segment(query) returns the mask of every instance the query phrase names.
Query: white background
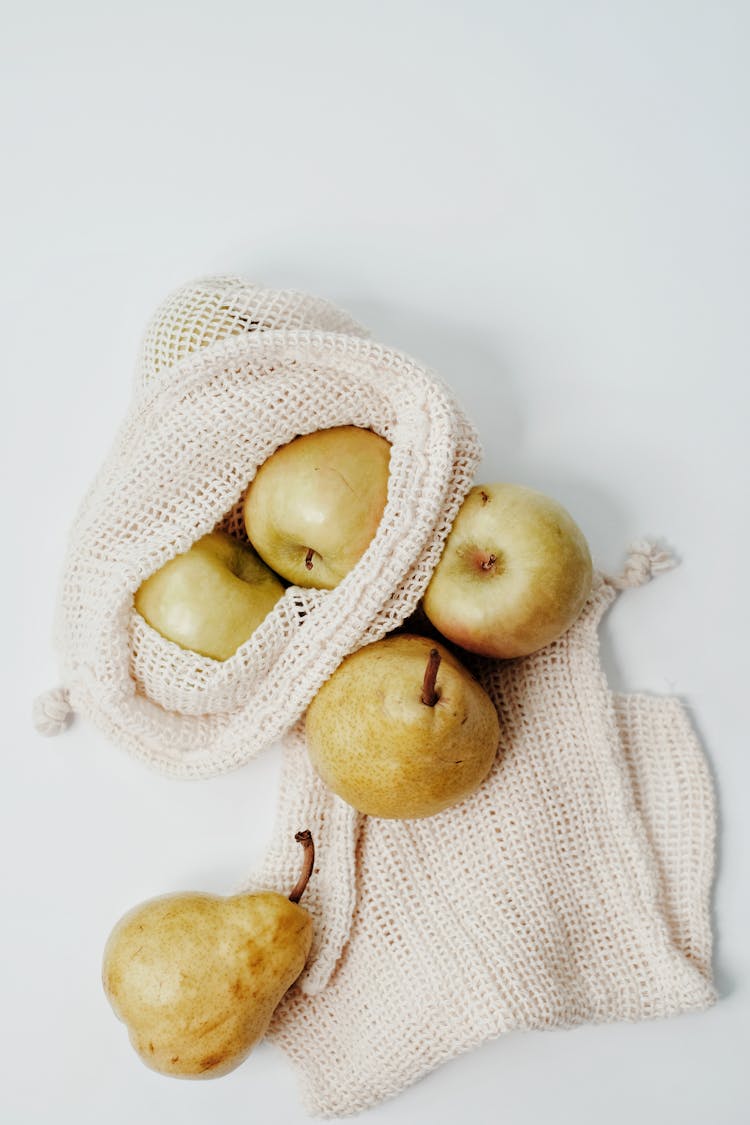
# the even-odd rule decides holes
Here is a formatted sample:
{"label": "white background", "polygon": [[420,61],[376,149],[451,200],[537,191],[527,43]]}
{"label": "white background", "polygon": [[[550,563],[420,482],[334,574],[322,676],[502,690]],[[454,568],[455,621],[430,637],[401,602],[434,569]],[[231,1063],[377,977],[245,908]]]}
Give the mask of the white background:
{"label": "white background", "polygon": [[417,354],[446,376],[479,424],[486,449],[482,478],[524,481],[557,496],[582,523],[598,564],[615,569],[632,537],[659,534],[684,560],[679,570],[619,600],[603,630],[608,673],[615,687],[678,692],[692,707],[717,781],[721,822],[715,910],[718,1005],[709,1012],[658,1023],[507,1036],[452,1062],[365,1118],[373,1123],[455,1123],[733,1123],[748,1120],[746,1063],[749,998],[747,654],[748,466],[748,146],[750,6],[740,1],[444,3],[51,3],[4,6],[2,45],[2,321],[4,394],[2,591],[5,778],[2,788],[2,987],[0,1117],[11,1124],[301,1122],[292,1068],[277,1049],[264,1045],[234,1074],[216,1082],[180,1084],[143,1068],[103,998],[98,975],[103,942],[120,912],[154,893],[191,888],[228,892],[259,858],[270,833],[279,758],[274,750],[235,775],[204,783],[177,783],[149,774],[80,721],[60,740],[43,740],[30,729],[30,698],[57,681],[48,638],[67,528],[125,408],[140,333],[153,307],[174,287],[204,273],[238,272],[268,284],[308,289],[342,304],[384,340]]}

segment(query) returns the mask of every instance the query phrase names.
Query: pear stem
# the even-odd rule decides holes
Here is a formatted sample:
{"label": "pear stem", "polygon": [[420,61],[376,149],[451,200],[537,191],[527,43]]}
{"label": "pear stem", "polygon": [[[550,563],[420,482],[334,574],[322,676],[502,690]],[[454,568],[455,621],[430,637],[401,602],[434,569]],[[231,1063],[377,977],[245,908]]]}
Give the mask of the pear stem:
{"label": "pear stem", "polygon": [[308,548],[305,559],[305,565],[306,569],[311,570],[313,569],[313,560],[315,552],[313,548]]}
{"label": "pear stem", "polygon": [[430,652],[424,676],[421,697],[421,702],[427,706],[434,707],[439,699],[439,693],[436,689],[436,678],[441,659],[439,651],[434,647]]}
{"label": "pear stem", "polygon": [[294,839],[302,844],[304,849],[303,866],[299,879],[288,897],[291,902],[298,903],[307,885],[313,870],[315,855],[315,850],[311,832],[306,830],[296,832]]}

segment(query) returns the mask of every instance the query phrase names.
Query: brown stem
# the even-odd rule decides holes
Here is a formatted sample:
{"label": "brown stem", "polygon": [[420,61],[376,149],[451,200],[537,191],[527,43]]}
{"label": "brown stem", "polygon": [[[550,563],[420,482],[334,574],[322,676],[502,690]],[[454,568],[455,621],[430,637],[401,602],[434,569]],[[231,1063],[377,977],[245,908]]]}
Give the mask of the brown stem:
{"label": "brown stem", "polygon": [[430,652],[424,676],[421,697],[421,702],[427,706],[434,707],[439,699],[439,693],[436,689],[436,678],[441,659],[439,651],[434,647]]}
{"label": "brown stem", "polygon": [[295,841],[302,844],[304,849],[303,866],[299,879],[288,897],[291,902],[298,903],[307,885],[313,870],[315,855],[315,850],[311,832],[306,829],[295,834]]}
{"label": "brown stem", "polygon": [[313,560],[315,552],[312,548],[308,548],[305,559],[305,567],[309,570],[313,570]]}
{"label": "brown stem", "polygon": [[491,553],[486,560],[481,563],[481,569],[485,571],[491,570],[494,566],[497,560],[496,555]]}

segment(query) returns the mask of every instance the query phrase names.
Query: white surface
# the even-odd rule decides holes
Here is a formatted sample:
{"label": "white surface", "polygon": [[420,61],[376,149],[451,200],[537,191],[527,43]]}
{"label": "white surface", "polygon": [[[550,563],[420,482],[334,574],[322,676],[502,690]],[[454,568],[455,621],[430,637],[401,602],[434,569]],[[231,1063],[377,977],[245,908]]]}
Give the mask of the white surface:
{"label": "white surface", "polygon": [[103,941],[120,912],[153,893],[191,887],[228,892],[260,854],[270,832],[277,770],[274,752],[234,775],[208,783],[180,784],[150,775],[80,722],[62,739],[44,741],[29,728],[30,697],[57,680],[48,638],[66,528],[125,408],[139,334],[153,306],[173,287],[201,273],[239,272],[267,283],[308,289],[341,303],[385,340],[420,355],[449,379],[480,424],[487,454],[482,476],[527,482],[558,496],[581,522],[600,565],[616,567],[628,540],[642,533],[662,534],[685,560],[679,571],[621,599],[605,626],[605,653],[614,686],[679,693],[690,702],[717,778],[722,821],[716,907],[718,1005],[708,1013],[660,1023],[509,1036],[458,1059],[366,1117],[374,1123],[510,1122],[514,1125],[747,1121],[748,933],[748,758],[745,705],[748,531],[746,436],[748,409],[748,6],[744,3],[633,2],[417,4],[195,3],[104,5],[48,2],[6,9],[2,45],[4,266],[0,288],[5,388],[12,405],[3,447],[5,639],[2,649],[7,771],[2,789],[3,925],[0,1117],[11,1124],[302,1122],[291,1066],[277,1050],[265,1046],[238,1071],[217,1083],[178,1083],[153,1075],[140,1065],[104,1001],[98,978]]}

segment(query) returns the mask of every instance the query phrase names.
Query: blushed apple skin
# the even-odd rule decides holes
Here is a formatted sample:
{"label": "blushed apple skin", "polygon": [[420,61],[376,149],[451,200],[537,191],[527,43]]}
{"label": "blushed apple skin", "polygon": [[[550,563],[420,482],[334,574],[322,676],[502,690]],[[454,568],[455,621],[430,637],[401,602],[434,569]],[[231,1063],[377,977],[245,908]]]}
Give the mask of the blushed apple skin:
{"label": "blushed apple skin", "polygon": [[298,438],[280,448],[260,467],[246,494],[244,509],[246,533],[260,556],[276,572],[297,586],[333,589],[362,557],[377,531],[387,500],[390,443],[379,435],[359,427],[345,426],[318,431]]}
{"label": "blushed apple skin", "polygon": [[515,484],[497,483],[472,487],[459,512],[422,602],[428,618],[443,636],[466,650],[489,657],[506,658],[525,656],[541,649],[564,633],[578,617],[591,590],[593,569],[586,538],[570,515],[557,501],[533,489]]}
{"label": "blushed apple skin", "polygon": [[199,540],[186,552],[175,557],[142,583],[134,598],[135,608],[157,632],[182,647],[220,661],[228,659],[253,633],[284,593],[284,586],[252,549],[222,532],[212,532]]}

